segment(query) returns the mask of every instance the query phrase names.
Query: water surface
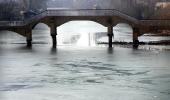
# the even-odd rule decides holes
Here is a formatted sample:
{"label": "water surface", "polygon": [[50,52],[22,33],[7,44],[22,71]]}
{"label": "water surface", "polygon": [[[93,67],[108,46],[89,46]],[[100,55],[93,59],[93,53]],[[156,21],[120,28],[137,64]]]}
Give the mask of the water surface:
{"label": "water surface", "polygon": [[104,47],[96,47],[84,48],[64,46],[60,46],[55,49],[51,49],[51,46],[47,45],[34,45],[31,50],[27,48],[22,45],[16,45],[1,45],[0,56],[1,61],[0,66],[1,72],[0,87],[1,99],[4,100],[55,100],[63,100],[115,100],[169,100],[170,96],[170,65],[169,61],[170,57],[170,51],[156,51],[136,50],[116,47],[110,50]]}

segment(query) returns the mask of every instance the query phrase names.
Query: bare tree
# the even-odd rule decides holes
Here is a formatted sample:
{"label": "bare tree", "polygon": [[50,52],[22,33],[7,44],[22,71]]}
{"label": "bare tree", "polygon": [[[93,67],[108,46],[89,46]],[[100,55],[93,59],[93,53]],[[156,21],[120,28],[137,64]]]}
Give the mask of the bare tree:
{"label": "bare tree", "polygon": [[22,20],[23,18],[27,18],[31,17],[40,12],[44,11],[46,8],[46,2],[49,0],[7,0],[3,1],[0,1],[0,20]]}
{"label": "bare tree", "polygon": [[20,15],[20,7],[18,3],[16,1],[12,0],[7,0],[5,1],[0,3],[0,13],[1,17],[0,15],[0,20],[19,20],[20,18],[19,19]]}

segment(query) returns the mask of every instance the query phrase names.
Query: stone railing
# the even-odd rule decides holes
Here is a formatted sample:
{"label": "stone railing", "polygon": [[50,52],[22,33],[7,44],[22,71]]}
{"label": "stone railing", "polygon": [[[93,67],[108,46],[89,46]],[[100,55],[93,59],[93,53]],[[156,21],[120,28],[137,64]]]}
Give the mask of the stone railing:
{"label": "stone railing", "polygon": [[48,9],[30,18],[26,19],[22,21],[0,21],[0,26],[23,26],[35,21],[41,20],[43,17],[50,16],[95,16],[93,17],[98,16],[117,16],[123,18],[121,19],[125,19],[131,21],[135,23],[138,23],[138,20],[135,18],[121,12],[117,10],[113,9]]}

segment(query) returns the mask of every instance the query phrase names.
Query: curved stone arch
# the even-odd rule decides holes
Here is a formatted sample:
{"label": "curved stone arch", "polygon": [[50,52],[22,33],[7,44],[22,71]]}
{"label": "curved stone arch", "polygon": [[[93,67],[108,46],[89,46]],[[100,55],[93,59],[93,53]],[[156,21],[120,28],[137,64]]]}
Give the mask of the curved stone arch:
{"label": "curved stone arch", "polygon": [[100,19],[93,19],[87,18],[81,19],[77,18],[79,19],[74,18],[76,19],[72,18],[74,19],[64,19],[62,20],[58,19],[61,21],[57,21],[57,26],[60,26],[68,22],[73,21],[89,21],[94,22],[101,25],[105,27],[107,27],[107,25],[104,19],[103,23]]}
{"label": "curved stone arch", "polygon": [[104,27],[106,27],[106,25],[104,25],[101,23],[97,21],[93,20],[88,20],[84,19],[86,20],[68,20],[64,21],[56,26],[61,26],[69,22],[79,21],[79,22],[83,21],[87,21],[95,23]]}
{"label": "curved stone arch", "polygon": [[119,18],[115,20],[115,26],[120,23],[123,23],[127,24],[132,27],[136,27],[138,25],[128,20],[120,18]]}
{"label": "curved stone arch", "polygon": [[[94,23],[95,24],[99,26],[99,27],[108,28],[105,26],[104,25],[92,20],[68,20],[70,21],[66,21],[62,24],[57,27],[60,27],[70,22],[81,22],[79,23],[84,22],[86,21],[90,23],[88,23],[89,25]],[[105,30],[107,31],[107,29]],[[106,32],[106,33],[107,33],[108,32]]]}
{"label": "curved stone arch", "polygon": [[[65,31],[62,31],[65,27],[67,31],[67,26],[69,27],[70,26],[75,25],[75,27],[71,28],[72,29],[68,28],[69,29],[70,29],[68,32],[73,33],[78,32],[76,34],[78,34],[86,37],[89,33],[92,33],[96,31],[96,32],[100,32],[100,31],[105,34],[106,37],[107,35],[107,27],[105,27],[105,26],[101,24],[96,22],[97,21],[87,20],[69,20],[71,21],[67,21],[63,24],[61,24],[58,28],[58,32],[60,32],[58,35],[62,37],[63,33],[65,35],[67,32],[65,33]],[[94,27],[94,31],[93,28],[93,27],[88,30],[86,32],[86,29],[89,25],[96,26],[97,28]],[[76,30],[76,27],[80,25],[81,27],[81,29],[80,30]],[[81,32],[85,32],[83,34],[87,34],[86,35],[82,35],[82,33]],[[97,30],[98,28],[99,26],[100,28],[101,29]],[[87,43],[89,42],[87,41],[83,41]],[[76,23],[80,23],[79,25]],[[91,37],[93,37],[92,34]],[[85,30],[85,31],[81,31],[84,30]],[[75,35],[75,34],[71,34],[74,35]],[[94,38],[96,38],[95,36]],[[71,35],[70,36],[71,38]]]}
{"label": "curved stone arch", "polygon": [[[113,33],[114,33],[115,37],[116,37],[122,41],[124,41],[125,39],[127,39],[127,37],[128,37],[128,39],[130,39],[130,41],[133,39],[131,38],[133,36],[133,26],[131,26],[130,24],[127,23],[122,23],[123,22],[119,23],[115,27],[113,27],[113,30],[114,32]],[[126,38],[120,36],[125,34],[130,34],[131,37],[128,36],[125,36]],[[130,38],[131,38],[131,39]]]}
{"label": "curved stone arch", "polygon": [[[138,37],[141,36],[141,31],[139,27],[138,26],[134,26],[134,24],[131,24],[127,22],[122,22],[124,23],[120,22],[123,24],[127,25],[131,30],[132,35],[133,47],[136,48],[137,48],[139,44],[139,40]],[[119,22],[119,24],[120,24],[120,23]],[[117,25],[118,25],[118,24],[117,23]]]}
{"label": "curved stone arch", "polygon": [[91,21],[101,25],[105,27],[109,26],[108,25],[107,20],[105,18],[104,20],[100,19],[91,19],[93,20],[88,20],[86,21]]}
{"label": "curved stone arch", "polygon": [[136,28],[139,34],[137,35],[140,36],[144,35],[145,31],[142,31],[146,29],[142,28],[139,28],[141,27],[132,23],[130,23],[126,21],[121,21],[114,26],[117,26],[119,24],[124,24],[128,26],[132,31],[132,35],[136,30]]}
{"label": "curved stone arch", "polygon": [[[100,27],[106,28],[106,32],[102,31],[102,32],[106,33],[106,37],[107,35],[107,27],[95,21],[91,20],[72,20],[68,21],[64,21],[66,22],[57,27],[60,27],[65,26],[63,25],[70,23],[68,22],[76,22],[77,21],[81,23],[82,22],[87,21],[91,23],[88,23],[89,25],[94,23],[95,24],[99,26]],[[85,26],[84,28],[86,28]],[[71,24],[72,24],[73,23],[71,23]]]}
{"label": "curved stone arch", "polygon": [[38,22],[32,25],[32,31],[37,25],[42,24],[43,24],[49,28],[51,27],[46,23],[44,22]]}
{"label": "curved stone arch", "polygon": [[121,23],[118,23],[114,26],[117,27],[118,25],[122,25],[120,24],[127,26],[131,31],[132,29],[132,34],[133,32],[133,26],[131,24],[123,22],[119,22]]}

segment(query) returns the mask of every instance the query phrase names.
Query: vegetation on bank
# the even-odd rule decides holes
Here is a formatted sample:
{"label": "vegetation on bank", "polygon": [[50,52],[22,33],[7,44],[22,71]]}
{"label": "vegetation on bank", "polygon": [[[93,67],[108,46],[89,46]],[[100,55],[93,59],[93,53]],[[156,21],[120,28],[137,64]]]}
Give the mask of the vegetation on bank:
{"label": "vegetation on bank", "polygon": [[34,16],[38,13],[44,11],[42,10],[46,9],[46,1],[48,0],[6,0],[4,1],[0,1],[0,21],[7,21],[22,20],[28,18],[32,16]]}
{"label": "vegetation on bank", "polygon": [[[155,41],[143,42],[139,42],[139,45],[170,45],[170,40],[163,40],[161,41]],[[112,44],[119,45],[133,45],[133,42],[117,41],[113,41],[115,42],[112,42]],[[108,42],[99,42],[96,44],[108,44]]]}
{"label": "vegetation on bank", "polygon": [[161,1],[163,0],[117,0],[119,1],[113,0],[109,0],[105,1],[107,2],[106,4],[104,4],[101,2],[102,0],[59,0],[1,0],[0,3],[0,21],[9,20],[7,21],[14,20],[21,20],[25,18],[28,18],[37,14],[47,8],[47,6],[52,7],[63,8],[92,8],[93,5],[93,9],[102,9],[102,7],[107,9],[108,7],[108,6],[107,3],[109,4],[115,4],[114,7],[110,7],[112,10],[113,8],[128,14],[133,16],[134,15],[139,19],[169,19],[170,17],[170,11],[169,13],[170,7],[170,2],[166,1],[168,0]]}

